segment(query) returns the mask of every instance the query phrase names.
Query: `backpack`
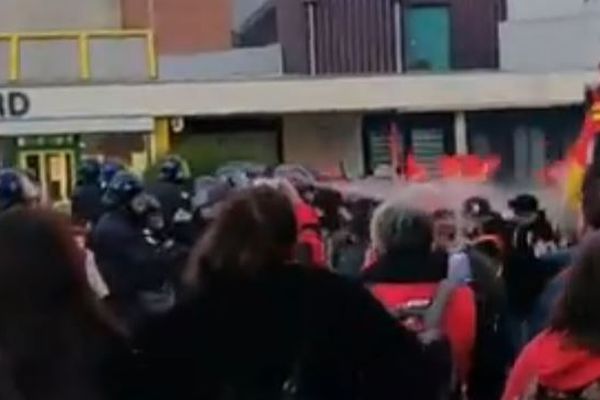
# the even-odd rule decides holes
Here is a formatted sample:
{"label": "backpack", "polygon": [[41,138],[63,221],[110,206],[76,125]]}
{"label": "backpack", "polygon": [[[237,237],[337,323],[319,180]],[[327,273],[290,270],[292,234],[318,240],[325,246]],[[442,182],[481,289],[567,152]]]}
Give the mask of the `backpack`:
{"label": "backpack", "polygon": [[434,378],[438,380],[440,391],[438,398],[443,400],[460,398],[461,389],[458,380],[449,340],[442,329],[443,316],[454,291],[460,284],[447,279],[441,281],[433,299],[429,301],[419,301],[409,302],[393,310],[392,315],[403,327],[415,333],[423,346],[427,357],[435,362],[435,370],[431,371]]}
{"label": "backpack", "polygon": [[585,387],[580,389],[566,392],[562,392],[550,389],[542,386],[535,380],[529,387],[527,393],[519,400],[596,400],[600,399],[600,381],[596,381]]}

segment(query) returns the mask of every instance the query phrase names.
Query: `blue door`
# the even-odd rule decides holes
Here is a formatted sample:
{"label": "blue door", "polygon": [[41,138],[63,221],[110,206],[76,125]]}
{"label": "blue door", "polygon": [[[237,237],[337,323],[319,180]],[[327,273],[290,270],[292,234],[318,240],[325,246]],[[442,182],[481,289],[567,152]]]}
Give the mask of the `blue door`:
{"label": "blue door", "polygon": [[410,7],[406,10],[405,25],[406,30],[405,35],[405,44],[406,66],[408,70],[421,70],[442,71],[450,69],[450,23],[449,8],[445,6],[419,6],[417,7]]}

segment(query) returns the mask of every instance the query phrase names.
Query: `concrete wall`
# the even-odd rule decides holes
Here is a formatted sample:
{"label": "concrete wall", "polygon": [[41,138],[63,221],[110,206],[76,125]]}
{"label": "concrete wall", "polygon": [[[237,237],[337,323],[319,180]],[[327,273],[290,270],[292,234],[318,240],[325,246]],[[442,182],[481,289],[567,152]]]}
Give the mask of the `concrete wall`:
{"label": "concrete wall", "polygon": [[343,162],[347,172],[353,176],[361,176],[364,171],[364,162],[362,144],[362,118],[360,114],[343,114],[308,114],[286,115],[283,119],[283,153],[285,162],[306,164],[323,171],[337,171],[341,162]]}
{"label": "concrete wall", "polygon": [[507,0],[508,14],[509,20],[518,19],[526,19],[545,18],[571,15],[578,14],[581,10],[585,0]]}
{"label": "concrete wall", "polygon": [[550,18],[572,16],[598,9],[600,8],[600,0],[507,0],[508,16],[508,20],[527,19]]}
{"label": "concrete wall", "polygon": [[18,118],[23,119],[159,116],[195,116],[266,115],[331,112],[350,113],[398,109],[408,113],[486,110],[498,109],[539,108],[583,104],[585,86],[597,80],[597,71],[542,74],[484,73],[425,75],[386,75],[362,77],[307,79],[280,77],[276,79],[159,83],[97,85],[93,84],[43,87],[25,86],[0,89],[0,95],[6,95],[12,90],[19,90],[29,97],[31,106],[29,112]]}
{"label": "concrete wall", "polygon": [[232,43],[233,15],[233,0],[122,0],[123,26],[129,28],[146,28],[151,26],[156,30],[158,51],[162,54],[194,54],[201,51],[212,51],[230,48]]}
{"label": "concrete wall", "polygon": [[63,30],[100,29],[119,28],[121,23],[120,0],[0,0],[0,30],[4,32],[25,31]]}
{"label": "concrete wall", "polygon": [[[47,31],[121,29],[122,17],[120,0],[0,0],[0,31],[7,32]],[[22,41],[21,52],[21,78],[24,83],[52,83],[77,81],[79,77],[78,49],[76,40],[29,41]],[[91,62],[93,79],[101,81],[134,80],[144,80],[147,76],[145,45],[143,39],[111,40],[95,40],[91,41]],[[8,79],[8,42],[0,42],[0,84]]]}
{"label": "concrete wall", "polygon": [[600,13],[588,13],[577,16],[531,20],[518,20],[505,22],[500,25],[500,65],[502,70],[517,71],[549,71],[595,69],[600,61]]}
{"label": "concrete wall", "polygon": [[160,58],[160,78],[164,80],[193,80],[220,79],[263,76],[277,76],[283,73],[281,46],[276,45],[261,47],[236,49],[218,52],[203,53],[191,56],[164,56]]}

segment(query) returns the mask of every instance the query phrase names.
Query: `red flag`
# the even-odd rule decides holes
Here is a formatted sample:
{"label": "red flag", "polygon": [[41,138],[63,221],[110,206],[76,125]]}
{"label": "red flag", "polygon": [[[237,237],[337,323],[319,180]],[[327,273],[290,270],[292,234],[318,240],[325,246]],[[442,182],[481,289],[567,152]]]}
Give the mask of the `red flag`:
{"label": "red flag", "polygon": [[475,155],[468,154],[464,155],[444,156],[440,158],[439,163],[441,174],[443,179],[461,179],[482,182],[489,180],[497,171],[501,163],[501,159],[497,156],[492,156],[485,158]]}
{"label": "red flag", "polygon": [[439,158],[438,166],[442,179],[456,179],[462,177],[462,167],[459,158],[455,156],[449,156],[445,155]]}
{"label": "red flag", "polygon": [[422,165],[417,162],[413,154],[409,153],[406,159],[406,172],[405,174],[408,181],[413,182],[423,182],[427,180],[428,176],[426,168]]}

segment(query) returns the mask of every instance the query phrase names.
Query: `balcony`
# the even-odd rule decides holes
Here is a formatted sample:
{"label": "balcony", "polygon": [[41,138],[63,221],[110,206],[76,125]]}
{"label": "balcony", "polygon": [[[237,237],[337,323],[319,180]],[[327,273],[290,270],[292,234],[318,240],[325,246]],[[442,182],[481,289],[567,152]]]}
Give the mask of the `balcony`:
{"label": "balcony", "polygon": [[139,82],[158,79],[158,65],[153,32],[148,30],[103,30],[101,31],[64,31],[13,33],[0,33],[0,84],[40,84],[96,82]]}

